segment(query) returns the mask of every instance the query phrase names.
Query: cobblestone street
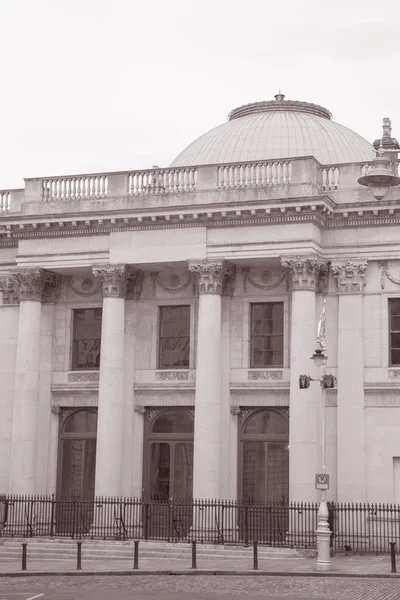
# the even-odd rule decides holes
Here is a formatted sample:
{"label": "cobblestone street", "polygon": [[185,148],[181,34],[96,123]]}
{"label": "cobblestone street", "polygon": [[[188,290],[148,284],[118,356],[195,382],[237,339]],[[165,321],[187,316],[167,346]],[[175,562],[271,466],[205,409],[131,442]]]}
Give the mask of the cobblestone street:
{"label": "cobblestone street", "polygon": [[230,576],[163,576],[63,577],[54,578],[40,577],[16,578],[5,578],[0,581],[0,600],[110,600],[190,600],[226,600],[240,596],[250,599],[263,597],[272,600],[398,600],[400,593],[398,580],[377,578],[305,577],[292,576],[282,577],[266,576],[252,577]]}

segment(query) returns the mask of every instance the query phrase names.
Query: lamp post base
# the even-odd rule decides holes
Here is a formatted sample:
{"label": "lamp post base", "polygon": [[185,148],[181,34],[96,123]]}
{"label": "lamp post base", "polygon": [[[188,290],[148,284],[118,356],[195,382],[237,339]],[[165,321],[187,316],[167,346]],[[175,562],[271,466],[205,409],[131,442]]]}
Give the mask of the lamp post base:
{"label": "lamp post base", "polygon": [[316,571],[329,571],[331,567],[330,546],[330,541],[331,533],[328,522],[328,507],[325,500],[321,500],[318,512],[318,522],[316,534],[317,536],[317,556]]}

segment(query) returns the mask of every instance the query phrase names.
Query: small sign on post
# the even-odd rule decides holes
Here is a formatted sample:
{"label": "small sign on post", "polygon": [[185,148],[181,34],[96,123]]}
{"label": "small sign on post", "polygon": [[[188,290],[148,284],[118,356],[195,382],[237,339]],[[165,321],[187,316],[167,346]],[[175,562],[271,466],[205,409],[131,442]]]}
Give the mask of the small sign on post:
{"label": "small sign on post", "polygon": [[327,490],[329,489],[329,475],[327,474],[316,474],[315,477],[315,485],[316,489]]}

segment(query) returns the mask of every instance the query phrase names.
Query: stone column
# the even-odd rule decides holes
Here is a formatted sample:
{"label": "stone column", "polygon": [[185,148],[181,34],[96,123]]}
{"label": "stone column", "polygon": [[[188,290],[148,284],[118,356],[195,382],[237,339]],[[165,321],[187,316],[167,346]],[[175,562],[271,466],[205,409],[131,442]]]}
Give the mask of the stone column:
{"label": "stone column", "polygon": [[40,392],[41,324],[42,300],[54,301],[52,295],[55,288],[60,282],[59,276],[41,269],[24,270],[10,274],[9,278],[9,284],[15,291],[20,303],[15,378],[12,437],[11,469],[10,482],[10,494],[33,494],[37,493],[36,482],[38,431],[38,412]]}
{"label": "stone column", "polygon": [[203,262],[189,264],[189,269],[196,284],[199,294],[196,364],[194,451],[193,497],[197,499],[218,499],[220,495],[220,450],[221,384],[221,298],[224,273],[224,265],[223,261],[209,262]]}
{"label": "stone column", "polygon": [[316,292],[320,275],[327,271],[326,263],[316,256],[298,256],[281,258],[281,264],[285,268],[292,293],[291,300],[290,370],[290,435],[289,468],[289,491],[290,501],[299,502],[314,502],[318,499],[315,487],[315,477],[318,465],[319,427],[320,429],[318,404],[321,400],[321,390],[318,382],[312,382],[308,389],[299,390],[299,376],[305,374],[317,379],[321,375],[310,358],[316,347],[317,326],[316,309]]}
{"label": "stone column", "polygon": [[363,300],[363,289],[365,285],[365,277],[367,269],[367,262],[345,260],[340,262],[332,264],[332,273],[336,279],[339,297],[338,332],[338,389],[337,412],[337,458],[338,502],[365,502],[366,471],[364,385]]}
{"label": "stone column", "polygon": [[100,276],[102,281],[103,297],[101,344],[99,387],[96,461],[95,496],[121,496],[124,490],[122,481],[123,477],[124,448],[125,384],[125,298],[133,292],[132,288],[138,283],[141,291],[142,277],[138,277],[139,271],[134,271],[125,265],[109,265],[92,268],[95,276]]}

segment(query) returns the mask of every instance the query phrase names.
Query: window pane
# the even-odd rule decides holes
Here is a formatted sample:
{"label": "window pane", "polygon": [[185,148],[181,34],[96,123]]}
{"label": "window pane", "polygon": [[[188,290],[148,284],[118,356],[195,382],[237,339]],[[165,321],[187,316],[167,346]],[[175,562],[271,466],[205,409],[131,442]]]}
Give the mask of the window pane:
{"label": "window pane", "polygon": [[392,298],[394,299],[389,299],[389,304],[390,314],[393,315],[400,315],[400,298]]}
{"label": "window pane", "polygon": [[390,337],[391,339],[391,348],[394,349],[400,349],[400,333],[392,333]]}
{"label": "window pane", "polygon": [[267,448],[267,493],[266,500],[271,501],[279,501],[284,502],[289,500],[289,454],[286,443],[281,443],[269,442]]}
{"label": "window pane", "polygon": [[183,443],[177,443],[174,448],[174,471],[173,494],[174,498],[183,498],[181,499],[191,498],[192,494],[193,480],[193,442],[185,442]]}
{"label": "window pane", "polygon": [[171,412],[163,413],[158,417],[156,419],[151,429],[151,433],[160,433],[164,434],[169,433],[193,433],[193,422],[185,411],[172,411]]}
{"label": "window pane", "polygon": [[250,344],[250,367],[260,367],[283,366],[283,302],[276,303],[272,302],[268,303],[259,303],[251,305],[251,324],[250,329],[251,333]]}
{"label": "window pane", "polygon": [[249,502],[265,501],[266,468],[265,461],[265,443],[256,441],[258,442],[244,442],[243,447],[243,500]]}
{"label": "window pane", "polygon": [[400,349],[394,349],[396,350],[391,350],[391,366],[398,365],[400,365]]}
{"label": "window pane", "polygon": [[289,434],[289,425],[286,419],[272,411],[261,411],[256,413],[247,420],[243,428],[243,433],[248,434]]}
{"label": "window pane", "polygon": [[91,410],[81,410],[74,413],[67,419],[62,432],[69,433],[96,433],[97,429],[97,413]]}
{"label": "window pane", "polygon": [[400,316],[392,316],[391,318],[390,327],[391,331],[400,331]]}
{"label": "window pane", "polygon": [[150,493],[153,498],[168,498],[170,494],[170,446],[166,443],[151,443],[150,468]]}
{"label": "window pane", "polygon": [[189,368],[190,330],[190,306],[160,307],[159,344],[159,368]]}
{"label": "window pane", "polygon": [[79,309],[74,311],[73,342],[72,365],[72,369],[98,369],[100,365],[101,326],[102,312],[102,308],[90,309]]}

